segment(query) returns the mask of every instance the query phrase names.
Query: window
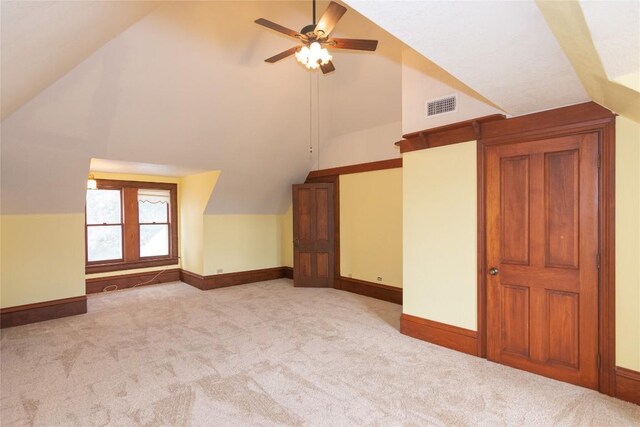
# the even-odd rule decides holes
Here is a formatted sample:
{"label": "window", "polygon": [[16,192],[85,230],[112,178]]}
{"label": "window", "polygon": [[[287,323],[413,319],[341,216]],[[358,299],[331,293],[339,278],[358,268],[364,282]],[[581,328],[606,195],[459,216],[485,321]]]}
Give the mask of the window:
{"label": "window", "polygon": [[177,184],[105,180],[97,180],[97,190],[87,190],[86,207],[86,273],[92,273],[155,266],[177,264],[178,260],[177,249]]}

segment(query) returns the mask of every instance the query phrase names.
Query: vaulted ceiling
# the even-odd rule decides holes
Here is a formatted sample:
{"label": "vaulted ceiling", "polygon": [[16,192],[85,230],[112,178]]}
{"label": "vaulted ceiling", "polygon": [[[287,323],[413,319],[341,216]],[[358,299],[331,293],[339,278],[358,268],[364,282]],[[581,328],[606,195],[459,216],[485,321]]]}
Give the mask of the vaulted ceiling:
{"label": "vaulted ceiling", "polygon": [[[344,0],[352,7],[512,115],[519,115],[587,101],[596,96],[596,89],[585,83],[584,75],[592,72],[587,64],[602,63],[607,72],[601,78],[612,81],[625,76],[637,85],[640,79],[640,4],[637,0],[625,1],[537,1],[415,1],[401,0],[390,2],[358,0]],[[584,45],[590,46],[593,38],[595,49],[585,50]],[[639,101],[637,86],[634,101]],[[582,62],[575,59],[580,54]]]}
{"label": "vaulted ceiling", "polygon": [[2,35],[0,40],[2,93],[0,107],[2,120],[68,72],[100,47],[161,4],[160,2],[111,2],[107,1],[87,2],[53,1],[38,2],[22,1],[2,1],[1,11]]}
{"label": "vaulted ceiling", "polygon": [[[416,112],[403,111],[406,93],[430,93],[434,81],[462,94],[486,111],[518,115],[593,100],[639,121],[640,15],[637,1],[616,2],[392,1],[344,0],[349,10],[336,29],[336,36],[380,39],[377,53],[333,52],[337,72],[326,75],[310,74],[291,58],[269,65],[262,60],[294,45],[293,40],[252,23],[260,16],[297,30],[310,22],[310,2],[286,1],[147,2],[143,1],[47,1],[31,2],[2,0],[1,10],[2,213],[51,213],[82,212],[84,204],[83,184],[92,158],[111,160],[97,164],[134,168],[139,163],[161,165],[147,170],[183,171],[222,170],[207,213],[278,213],[287,207],[290,184],[302,181],[309,170],[399,156],[393,145],[406,128],[403,119]],[[424,80],[411,80],[424,87],[404,87],[407,66],[413,75],[424,73]],[[320,2],[317,10],[325,10],[327,2]],[[459,121],[461,116],[451,115],[450,121]]]}

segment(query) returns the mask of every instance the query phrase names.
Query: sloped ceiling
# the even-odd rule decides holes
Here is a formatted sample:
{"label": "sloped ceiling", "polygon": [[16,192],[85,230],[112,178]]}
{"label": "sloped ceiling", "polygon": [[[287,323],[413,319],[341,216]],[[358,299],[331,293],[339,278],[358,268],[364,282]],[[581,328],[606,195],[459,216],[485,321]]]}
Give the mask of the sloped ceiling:
{"label": "sloped ceiling", "polygon": [[592,100],[640,123],[640,3],[636,0],[606,1],[531,1],[412,1],[408,0],[386,1],[344,0],[351,6],[447,71],[509,114],[520,115]]}
{"label": "sloped ceiling", "polygon": [[[594,7],[591,3],[538,1],[538,5],[549,25],[577,73],[584,87],[592,100],[617,113],[625,116],[640,123],[640,70],[638,69],[640,52],[640,17],[638,5],[630,2],[622,2],[613,4],[611,13],[599,6]],[[585,16],[592,16],[589,20],[585,18],[581,4],[587,12]],[[631,24],[634,28],[622,28]],[[613,22],[622,27],[617,29]],[[612,22],[602,22],[605,18]],[[602,17],[595,17],[601,13]]]}
{"label": "sloped ceiling", "polygon": [[162,2],[143,1],[16,1],[2,0],[0,12],[0,28],[1,86],[2,96],[0,106],[0,113],[2,120],[69,71],[89,55],[152,10],[160,6]]}
{"label": "sloped ceiling", "polygon": [[[91,158],[180,166],[184,170],[219,170],[223,171],[207,208],[207,213],[238,214],[280,213],[286,211],[292,183],[302,182],[309,171],[318,165],[317,151],[309,155],[310,120],[320,119],[320,133],[325,140],[382,124],[390,124],[388,134],[371,137],[367,144],[389,147],[382,158],[398,155],[392,143],[401,137],[401,43],[351,10],[344,18],[336,36],[380,38],[379,53],[339,53],[335,55],[336,74],[318,77],[320,87],[293,58],[269,65],[263,59],[294,45],[296,41],[254,24],[256,18],[263,17],[298,30],[311,21],[308,2],[171,2],[161,5],[101,47],[2,122],[2,210],[4,214],[81,212],[85,208],[83,187]],[[314,106],[320,96],[321,113],[310,118],[310,96]]]}
{"label": "sloped ceiling", "polygon": [[628,75],[634,75],[639,79],[636,83],[640,85],[640,1],[635,0],[627,1],[587,1],[581,0],[579,4],[583,12],[592,38],[609,80],[615,80]]}
{"label": "sloped ceiling", "polygon": [[[593,100],[611,109],[638,109],[638,89],[627,83],[638,75],[638,3],[583,2],[485,1],[378,1],[344,0],[350,8],[337,29],[335,36],[380,39],[377,53],[333,52],[337,73],[311,76],[291,58],[269,65],[262,60],[293,45],[291,39],[252,23],[260,16],[298,30],[311,21],[308,1],[218,1],[206,2],[68,1],[1,1],[2,47],[2,214],[82,212],[84,204],[84,182],[92,158],[172,166],[181,171],[219,170],[223,171],[207,208],[207,213],[283,213],[290,197],[290,184],[302,181],[309,170],[398,156],[392,144],[401,137],[403,122],[403,51],[409,46],[439,69],[437,79],[491,108],[517,115]],[[320,13],[328,2],[318,3]],[[316,147],[310,156],[309,143]]]}
{"label": "sloped ceiling", "polygon": [[345,0],[346,3],[472,88],[508,113],[514,116],[588,101],[589,97],[534,1],[379,1]]}

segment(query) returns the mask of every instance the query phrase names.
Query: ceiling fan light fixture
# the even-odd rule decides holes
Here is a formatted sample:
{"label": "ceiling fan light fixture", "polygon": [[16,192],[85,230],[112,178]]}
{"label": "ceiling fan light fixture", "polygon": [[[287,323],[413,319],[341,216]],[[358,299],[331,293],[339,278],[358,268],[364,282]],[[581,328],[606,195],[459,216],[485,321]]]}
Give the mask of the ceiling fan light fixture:
{"label": "ceiling fan light fixture", "polygon": [[303,43],[303,46],[295,46],[266,59],[266,63],[274,63],[295,54],[296,59],[307,68],[312,70],[321,69],[324,75],[335,71],[331,56],[325,46],[338,49],[345,49],[365,51],[376,51],[378,40],[331,38],[330,35],[338,22],[348,9],[332,0],[318,21],[316,21],[315,6],[316,0],[312,0],[313,24],[308,25],[298,32],[263,18],[255,19],[255,23],[294,38]]}
{"label": "ceiling fan light fixture", "polygon": [[327,49],[321,46],[320,43],[314,41],[309,46],[305,45],[295,54],[296,60],[307,67],[309,69],[316,69],[323,65],[327,65],[332,58]]}

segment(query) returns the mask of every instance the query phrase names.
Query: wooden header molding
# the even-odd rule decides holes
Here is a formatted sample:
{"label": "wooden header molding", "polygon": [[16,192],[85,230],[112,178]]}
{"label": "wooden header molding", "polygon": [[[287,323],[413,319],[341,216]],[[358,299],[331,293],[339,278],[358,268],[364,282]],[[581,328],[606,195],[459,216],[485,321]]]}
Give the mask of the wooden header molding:
{"label": "wooden header molding", "polygon": [[583,126],[604,124],[610,121],[612,117],[611,111],[593,102],[589,102],[507,119],[503,115],[497,114],[407,134],[402,137],[406,139],[394,143],[400,147],[401,153],[431,148],[476,140],[481,140],[484,145],[500,144],[511,141],[515,137],[522,140],[540,137],[546,132],[561,132],[565,129],[573,129],[577,123]]}
{"label": "wooden header molding", "polygon": [[358,164],[341,167],[311,171],[307,177],[305,183],[312,182],[321,178],[330,177],[334,177],[340,175],[374,171],[397,168],[402,168],[402,158],[395,158],[386,160]]}
{"label": "wooden header molding", "polygon": [[431,148],[480,139],[482,132],[482,125],[486,123],[505,120],[505,115],[499,114],[486,116],[475,119],[420,131],[403,135],[403,140],[395,143],[400,149],[401,153]]}

